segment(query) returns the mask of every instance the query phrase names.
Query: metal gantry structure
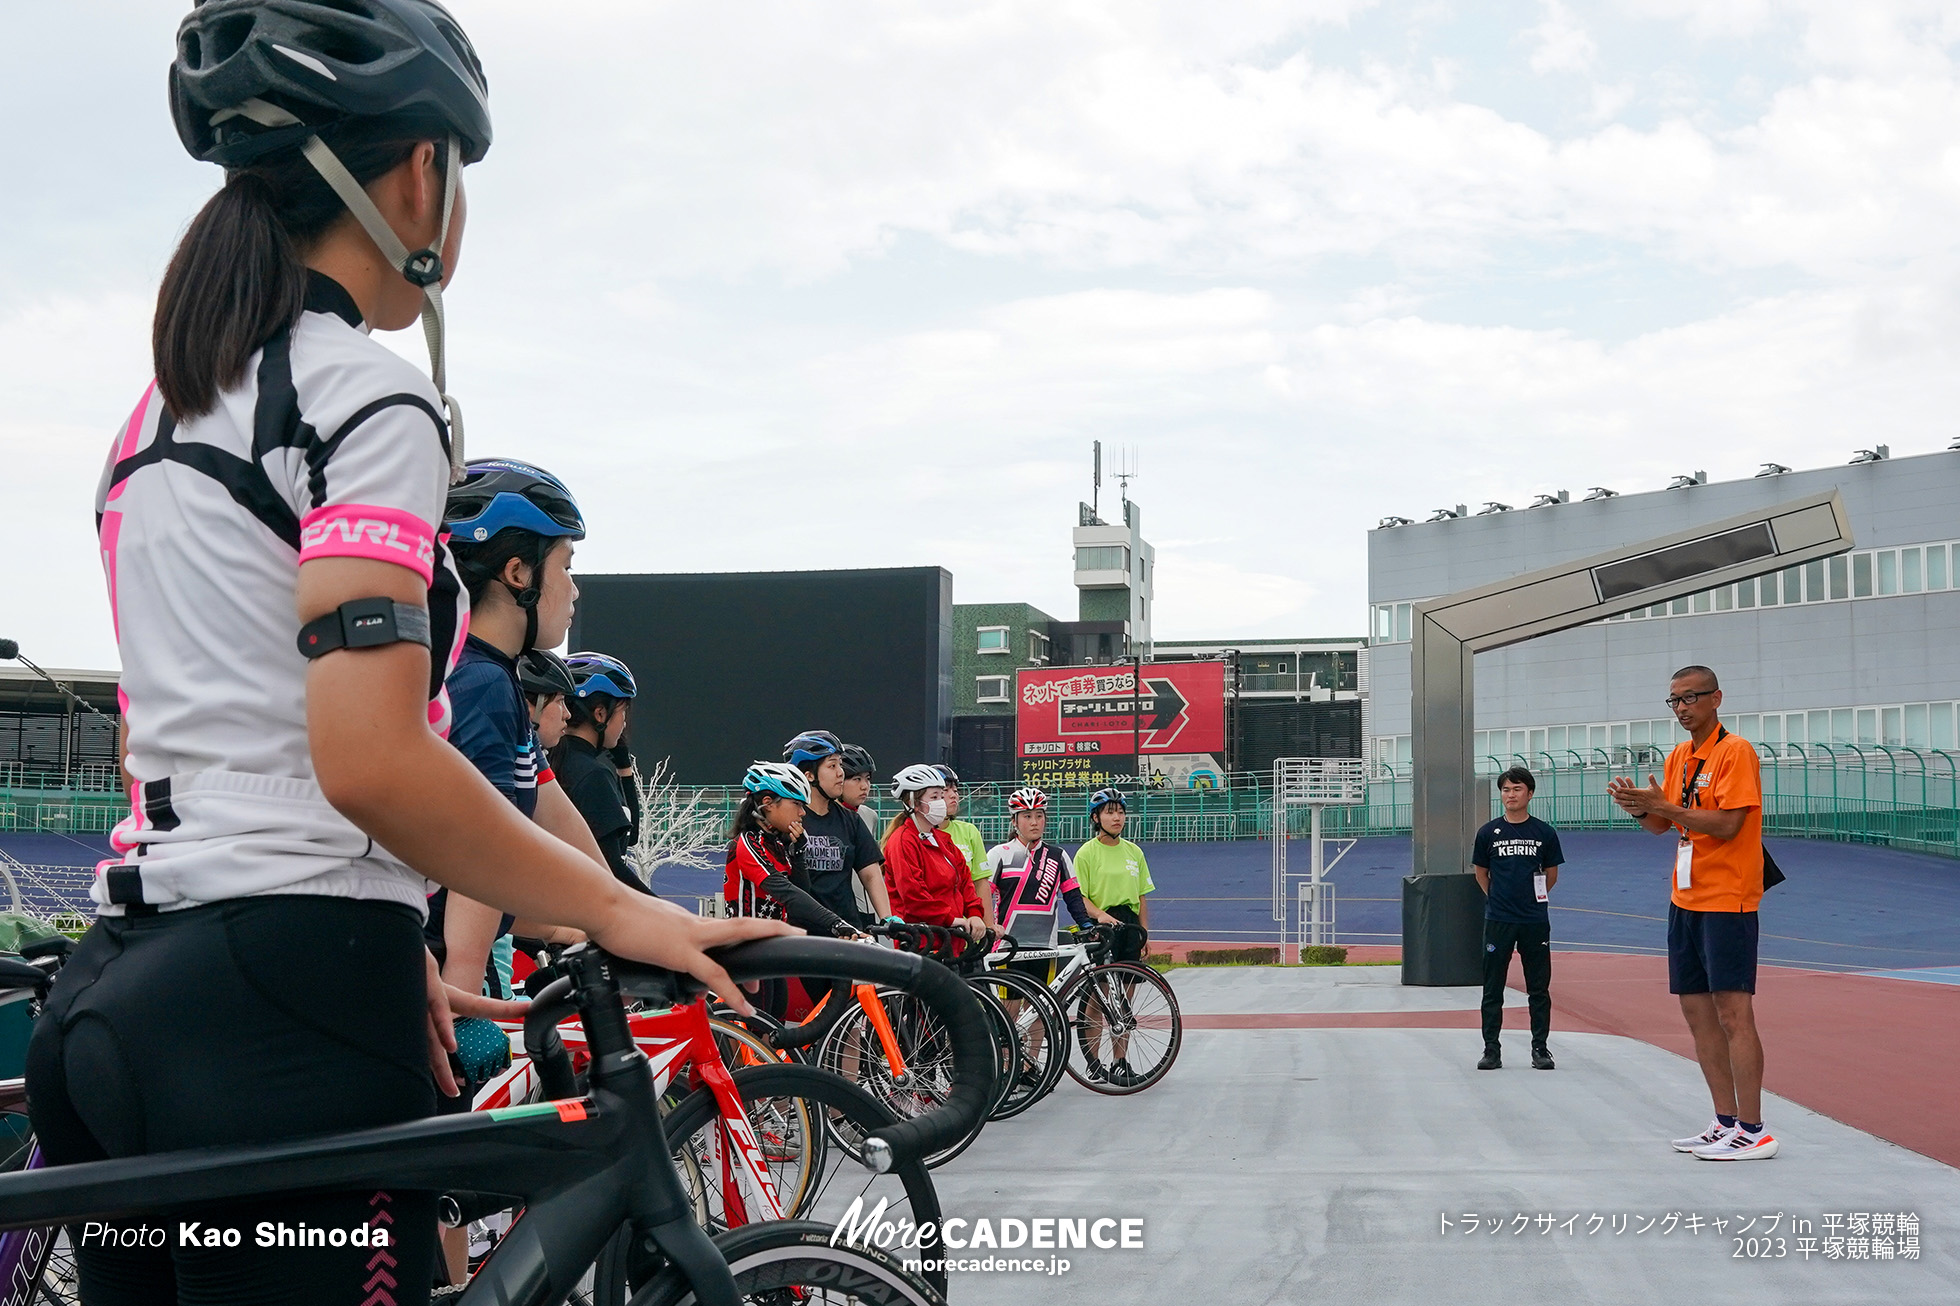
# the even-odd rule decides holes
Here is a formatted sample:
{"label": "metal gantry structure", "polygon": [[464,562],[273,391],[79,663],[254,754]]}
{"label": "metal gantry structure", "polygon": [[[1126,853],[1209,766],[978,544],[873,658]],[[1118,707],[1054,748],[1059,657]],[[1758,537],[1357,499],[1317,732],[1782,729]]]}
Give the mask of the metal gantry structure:
{"label": "metal gantry structure", "polygon": [[1474,656],[1696,592],[1849,551],[1855,544],[1841,497],[1834,489],[1506,579],[1415,605],[1411,648],[1414,872],[1404,884],[1403,982],[1428,985],[1473,985],[1481,982],[1480,902],[1469,874],[1474,831],[1488,818],[1487,782],[1474,767]]}
{"label": "metal gantry structure", "polygon": [[1309,808],[1309,866],[1299,890],[1299,943],[1303,946],[1332,944],[1335,926],[1335,890],[1325,877],[1356,843],[1354,836],[1332,840],[1339,846],[1331,862],[1326,857],[1329,841],[1324,836],[1324,811],[1329,807],[1354,807],[1366,803],[1368,790],[1365,762],[1361,759],[1331,758],[1280,758],[1274,762],[1272,798],[1272,918],[1282,923],[1281,947],[1290,942],[1286,881],[1300,873],[1288,871],[1289,812],[1300,807]]}

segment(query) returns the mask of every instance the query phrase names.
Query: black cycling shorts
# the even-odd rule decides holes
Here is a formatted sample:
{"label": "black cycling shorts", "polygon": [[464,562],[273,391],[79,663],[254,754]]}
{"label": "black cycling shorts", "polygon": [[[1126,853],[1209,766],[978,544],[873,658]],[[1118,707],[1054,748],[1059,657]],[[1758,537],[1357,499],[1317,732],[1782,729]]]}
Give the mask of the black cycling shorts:
{"label": "black cycling shorts", "polygon": [[[172,913],[98,920],[61,971],[30,1041],[26,1069],[32,1124],[51,1165],[215,1145],[244,1145],[415,1120],[432,1114],[436,1096],[427,1058],[424,948],[418,914],[402,905],[316,896],[277,895],[229,901]],[[111,1224],[112,1230],[163,1229],[163,1246],[113,1247],[83,1224],[72,1226],[84,1300],[94,1306],[160,1302],[358,1304],[382,1289],[397,1306],[427,1302],[437,1241],[434,1193],[368,1189],[298,1198],[265,1197],[219,1207],[170,1210]],[[257,1247],[262,1224],[276,1241],[281,1223],[291,1228],[387,1228],[390,1246]],[[236,1248],[183,1245],[182,1221],[194,1221],[193,1240],[215,1229],[240,1231]]]}

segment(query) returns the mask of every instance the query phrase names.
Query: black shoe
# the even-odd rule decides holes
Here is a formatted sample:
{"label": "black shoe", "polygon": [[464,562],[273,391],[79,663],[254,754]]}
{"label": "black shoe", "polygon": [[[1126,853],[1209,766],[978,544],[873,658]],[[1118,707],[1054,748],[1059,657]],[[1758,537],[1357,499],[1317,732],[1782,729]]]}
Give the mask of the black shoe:
{"label": "black shoe", "polygon": [[1478,1071],[1502,1069],[1501,1049],[1495,1046],[1486,1047],[1483,1057],[1477,1064]]}
{"label": "black shoe", "polygon": [[1118,1087],[1128,1087],[1134,1085],[1138,1078],[1124,1057],[1118,1057],[1113,1060],[1107,1072],[1107,1082]]}
{"label": "black shoe", "polygon": [[1539,1070],[1555,1070],[1555,1064],[1545,1044],[1535,1044],[1532,1049],[1532,1067]]}

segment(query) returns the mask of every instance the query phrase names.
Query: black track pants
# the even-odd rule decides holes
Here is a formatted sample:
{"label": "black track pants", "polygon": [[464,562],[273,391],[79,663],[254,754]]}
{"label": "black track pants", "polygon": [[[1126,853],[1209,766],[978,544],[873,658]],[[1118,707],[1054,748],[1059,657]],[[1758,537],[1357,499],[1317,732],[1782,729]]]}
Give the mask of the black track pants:
{"label": "black track pants", "polygon": [[[31,1118],[49,1163],[60,1164],[212,1145],[243,1145],[407,1121],[431,1115],[436,1095],[427,1062],[423,941],[418,915],[404,906],[337,898],[274,894],[165,914],[97,921],[60,974],[29,1044],[27,1071]],[[216,1208],[170,1211],[108,1226],[72,1225],[86,1306],[183,1303],[270,1303],[406,1306],[427,1301],[435,1247],[434,1193],[367,1190],[297,1198],[264,1197]],[[389,1246],[258,1247],[262,1225],[277,1239],[280,1223],[292,1229],[388,1230]],[[238,1230],[234,1248],[195,1245],[213,1230]],[[194,1221],[193,1245],[185,1245],[182,1224]]]}
{"label": "black track pants", "polygon": [[1485,1047],[1498,1045],[1506,983],[1513,951],[1519,954],[1526,986],[1533,1045],[1545,1044],[1549,1034],[1551,1009],[1549,990],[1551,972],[1549,923],[1512,923],[1487,919],[1484,923],[1484,989],[1482,1003],[1482,1028]]}

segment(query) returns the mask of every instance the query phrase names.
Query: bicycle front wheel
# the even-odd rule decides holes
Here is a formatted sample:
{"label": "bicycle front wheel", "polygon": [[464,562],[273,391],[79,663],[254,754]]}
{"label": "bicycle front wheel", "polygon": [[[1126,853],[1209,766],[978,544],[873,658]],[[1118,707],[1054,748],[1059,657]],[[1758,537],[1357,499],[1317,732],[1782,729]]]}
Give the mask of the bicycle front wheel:
{"label": "bicycle front wheel", "polygon": [[1138,963],[1118,962],[1093,966],[1067,988],[1061,999],[1082,1064],[1070,1057],[1067,1074],[1097,1093],[1124,1096],[1152,1086],[1167,1073],[1181,1048],[1181,1013],[1170,984],[1156,970]]}
{"label": "bicycle front wheel", "polygon": [[[832,1227],[809,1221],[783,1221],[744,1226],[718,1236],[715,1240],[727,1261],[742,1301],[757,1306],[775,1306],[788,1302],[828,1306],[862,1303],[866,1306],[944,1306],[945,1298],[892,1256],[873,1246],[831,1245]],[[631,1306],[692,1306],[697,1297],[681,1270],[671,1266],[632,1298]]]}
{"label": "bicycle front wheel", "polygon": [[[817,1065],[857,1085],[903,1121],[936,1109],[949,1100],[954,1069],[950,1036],[937,1014],[902,989],[878,989],[877,1000],[893,1034],[899,1061],[894,1064],[863,1005],[856,1005],[839,1019],[818,1048]],[[975,996],[990,1011],[987,1025],[992,1051],[989,1064],[996,1068],[996,1082],[988,1088],[990,1108],[999,1097],[999,1069],[1011,1053],[1002,1043],[1003,1032],[1012,1026],[1005,1014],[983,991]],[[859,1162],[864,1133],[834,1118],[826,1121],[830,1138]],[[937,1167],[964,1151],[985,1124],[984,1115],[962,1139],[926,1159],[927,1166]]]}

